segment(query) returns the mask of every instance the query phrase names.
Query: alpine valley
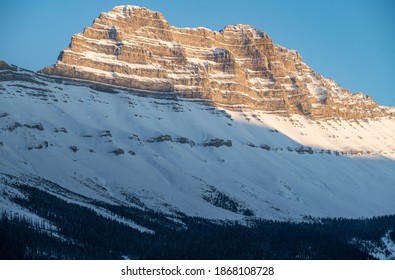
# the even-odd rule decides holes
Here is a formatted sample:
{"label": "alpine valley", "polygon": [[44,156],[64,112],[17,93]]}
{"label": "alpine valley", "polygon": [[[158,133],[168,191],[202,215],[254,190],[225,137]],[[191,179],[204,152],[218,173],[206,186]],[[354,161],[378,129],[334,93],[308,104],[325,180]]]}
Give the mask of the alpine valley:
{"label": "alpine valley", "polygon": [[246,25],[228,26],[217,32],[202,28],[173,28],[160,13],[134,6],[119,6],[108,12],[104,12],[82,33],[73,36],[69,47],[62,51],[56,64],[36,73],[0,61],[0,257],[7,259],[333,259],[395,259],[395,108],[382,106],[363,93],[353,94],[330,79],[324,78],[304,63],[299,52],[276,45],[266,33]]}

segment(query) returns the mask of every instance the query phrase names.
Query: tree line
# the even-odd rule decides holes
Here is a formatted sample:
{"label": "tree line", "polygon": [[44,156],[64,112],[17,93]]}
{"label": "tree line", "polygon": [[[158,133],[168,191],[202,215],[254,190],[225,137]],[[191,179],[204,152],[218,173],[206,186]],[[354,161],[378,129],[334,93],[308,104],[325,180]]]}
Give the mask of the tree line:
{"label": "tree line", "polygon": [[203,218],[191,217],[178,213],[177,218],[181,223],[170,219],[161,213],[132,207],[111,205],[96,201],[95,204],[120,217],[132,220],[138,224],[153,230],[155,234],[143,233],[113,219],[100,216],[93,210],[77,204],[68,202],[49,193],[24,184],[13,184],[15,188],[24,193],[27,199],[13,198],[14,202],[39,216],[51,224],[35,221],[30,218],[2,213],[0,221],[0,259],[120,259],[124,258],[137,259],[373,259],[366,249],[366,242],[380,247],[382,237],[388,232],[395,242],[395,215],[391,215],[366,219],[323,219],[297,223],[251,219],[248,225],[235,222],[217,223]]}

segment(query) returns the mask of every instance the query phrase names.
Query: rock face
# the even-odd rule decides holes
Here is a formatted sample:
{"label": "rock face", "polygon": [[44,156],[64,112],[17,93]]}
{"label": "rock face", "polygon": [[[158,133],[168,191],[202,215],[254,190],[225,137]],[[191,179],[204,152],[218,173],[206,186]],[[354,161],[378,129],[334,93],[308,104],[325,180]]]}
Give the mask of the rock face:
{"label": "rock face", "polygon": [[133,6],[117,6],[112,11],[103,13],[95,19],[91,27],[85,28],[84,32],[73,36],[70,46],[61,53],[56,65],[45,68],[41,71],[46,74],[82,79],[131,88],[156,92],[170,92],[185,97],[209,99],[215,103],[230,108],[246,107],[284,115],[300,114],[315,118],[339,117],[348,119],[381,116],[385,114],[385,110],[363,93],[353,94],[341,87],[332,80],[323,78],[303,62],[298,52],[276,45],[266,33],[246,25],[227,26],[222,30],[217,32],[202,28],[178,28],[170,26],[160,13]]}

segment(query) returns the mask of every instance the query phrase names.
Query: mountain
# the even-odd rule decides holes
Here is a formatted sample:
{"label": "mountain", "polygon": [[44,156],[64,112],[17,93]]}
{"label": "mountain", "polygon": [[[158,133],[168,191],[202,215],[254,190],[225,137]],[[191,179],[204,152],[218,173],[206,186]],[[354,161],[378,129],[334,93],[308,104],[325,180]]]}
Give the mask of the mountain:
{"label": "mountain", "polygon": [[387,112],[370,98],[362,93],[353,94],[329,79],[325,79],[305,64],[298,52],[276,45],[266,33],[247,25],[228,26],[217,33],[205,28],[173,28],[164,18],[162,14],[143,8],[132,6],[119,6],[107,13],[103,13],[95,19],[91,27],[85,28],[83,33],[74,35],[69,47],[62,52],[56,65],[42,69],[43,73],[95,81],[137,89],[159,92],[171,92],[183,97],[208,99],[219,105],[232,108],[245,107],[283,115],[301,114],[316,119],[335,117],[357,119],[368,117],[386,116]]}
{"label": "mountain", "polygon": [[[74,241],[67,245],[70,251],[101,243],[100,250],[86,251],[85,258],[119,258],[125,254],[129,258],[182,258],[188,255],[160,255],[154,247],[169,248],[169,244],[181,252],[192,238],[203,247],[211,230],[232,244],[239,238],[258,240],[272,231],[278,233],[263,241],[270,243],[285,232],[293,232],[281,239],[283,255],[267,251],[265,258],[319,258],[331,256],[335,258],[366,258],[370,257],[391,258],[393,241],[395,205],[395,129],[394,108],[380,106],[364,94],[353,94],[319,75],[302,62],[299,53],[275,45],[265,33],[245,25],[229,26],[217,33],[206,29],[181,29],[170,26],[159,13],[132,6],[121,6],[102,14],[84,33],[73,36],[71,46],[62,53],[56,65],[43,69],[39,74],[0,61],[0,210],[3,214],[3,221],[18,221],[21,225],[34,223],[41,233],[39,251],[48,243],[63,249],[63,240]],[[328,255],[323,251],[292,251],[285,240],[303,240],[301,248],[312,242],[331,244],[324,250],[334,250]],[[42,258],[73,258],[72,252],[61,256],[59,249],[38,256],[30,255],[35,245],[29,244],[28,256]],[[249,254],[235,250],[234,254],[240,258],[264,257],[259,253]],[[224,257],[217,252],[200,252],[202,258]],[[135,251],[127,251],[130,237],[134,240]],[[126,238],[113,241],[113,230]],[[258,223],[254,230],[248,231],[243,227]],[[0,237],[9,235],[0,230]],[[336,255],[336,250],[347,253]],[[363,217],[362,221],[349,220]]]}

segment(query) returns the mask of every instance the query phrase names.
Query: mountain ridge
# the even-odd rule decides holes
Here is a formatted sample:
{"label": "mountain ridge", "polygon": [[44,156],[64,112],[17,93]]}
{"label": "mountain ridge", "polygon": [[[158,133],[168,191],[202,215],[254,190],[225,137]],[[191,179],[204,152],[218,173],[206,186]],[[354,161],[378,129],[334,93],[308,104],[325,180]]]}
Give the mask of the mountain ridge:
{"label": "mountain ridge", "polygon": [[[288,117],[251,109],[229,110],[200,99],[183,98],[173,94],[150,94],[84,81],[42,75],[4,64],[0,70],[1,125],[0,172],[22,178],[28,182],[41,178],[59,185],[80,195],[95,198],[107,203],[138,206],[166,213],[179,213],[221,220],[257,217],[280,220],[300,220],[307,216],[355,217],[380,215],[393,213],[392,197],[394,197],[392,168],[394,164],[394,121],[390,116],[359,120],[344,120],[338,119],[314,120],[298,114]],[[6,197],[1,204],[14,205]],[[3,183],[2,188],[11,193],[8,186]]]}
{"label": "mountain ridge", "polygon": [[217,32],[204,28],[177,28],[169,25],[161,13],[137,6],[115,6],[112,11],[103,13],[95,19],[91,27],[86,27],[83,33],[73,35],[70,47],[62,52],[56,64],[41,70],[42,73],[94,81],[136,89],[170,93],[189,98],[203,98],[230,109],[235,109],[243,107],[289,116],[293,114],[300,114],[315,119],[335,118],[358,119],[388,115],[388,110],[380,106],[369,97],[361,93],[354,94],[338,85],[333,80],[324,78],[305,64],[297,51],[289,50],[273,43],[271,38],[264,32],[247,25],[226,26],[223,30]]}
{"label": "mountain ridge", "polygon": [[[393,259],[395,255],[394,215],[395,211],[395,108],[381,106],[362,94],[352,94],[329,79],[325,79],[302,62],[298,53],[273,44],[267,34],[246,25],[229,26],[219,33],[203,28],[172,28],[159,13],[132,6],[119,6],[94,21],[93,26],[74,36],[70,48],[65,50],[56,65],[37,73],[0,61],[0,236],[0,258],[65,259],[73,258],[160,259],[197,258],[318,259],[322,258],[349,259]],[[267,42],[258,52],[259,60],[250,55],[259,40]],[[222,45],[209,45],[203,34],[217,38]],[[185,41],[191,33],[196,39]],[[240,240],[249,241],[240,247]]]}

